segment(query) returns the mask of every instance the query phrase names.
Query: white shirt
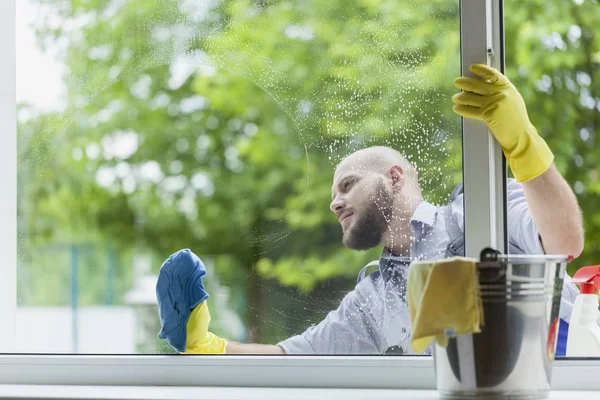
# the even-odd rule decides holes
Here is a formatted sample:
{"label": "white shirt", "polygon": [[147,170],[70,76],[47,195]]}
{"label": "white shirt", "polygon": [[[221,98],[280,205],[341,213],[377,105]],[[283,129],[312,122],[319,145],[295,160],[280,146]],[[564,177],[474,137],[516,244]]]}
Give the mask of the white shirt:
{"label": "white shirt", "polygon": [[[287,354],[383,354],[391,348],[400,353],[409,354],[414,353],[409,345],[410,331],[410,321],[406,298],[406,282],[410,259],[423,259],[428,260],[442,259],[446,256],[450,238],[446,224],[445,207],[438,207],[423,201],[414,212],[410,222],[414,239],[411,245],[411,258],[407,259],[392,257],[385,250],[378,262],[379,270],[365,277],[359,276],[359,281],[354,290],[346,295],[337,309],[330,312],[322,322],[309,328],[303,333],[290,338],[279,344]],[[507,185],[507,205],[509,250],[509,254],[544,254],[538,231],[528,207],[522,186],[511,178]],[[575,299],[579,292],[569,276],[565,275],[559,317],[568,322]],[[460,232],[464,237],[464,222],[463,199],[462,193],[452,201],[449,208],[451,216],[458,225]]]}

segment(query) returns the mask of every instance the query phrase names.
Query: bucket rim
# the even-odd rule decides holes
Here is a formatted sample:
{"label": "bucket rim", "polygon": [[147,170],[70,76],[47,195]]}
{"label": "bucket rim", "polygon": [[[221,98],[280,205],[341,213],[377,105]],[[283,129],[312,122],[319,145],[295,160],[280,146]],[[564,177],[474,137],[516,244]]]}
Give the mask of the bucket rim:
{"label": "bucket rim", "polygon": [[517,261],[540,262],[565,262],[569,261],[571,257],[567,255],[553,254],[499,254],[497,257],[498,261],[505,262]]}

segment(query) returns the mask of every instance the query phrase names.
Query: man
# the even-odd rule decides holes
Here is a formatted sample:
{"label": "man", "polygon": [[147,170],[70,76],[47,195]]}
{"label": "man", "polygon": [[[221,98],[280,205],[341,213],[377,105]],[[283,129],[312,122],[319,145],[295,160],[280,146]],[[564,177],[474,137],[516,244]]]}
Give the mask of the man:
{"label": "man", "polygon": [[[188,250],[180,251],[169,258],[162,267],[157,286],[157,294],[163,327],[160,336],[182,353],[334,354],[385,353],[392,348],[405,354],[413,352],[409,346],[410,324],[406,298],[406,277],[410,259],[438,259],[464,253],[464,236],[462,196],[458,195],[446,207],[436,207],[423,200],[416,170],[398,151],[385,147],[373,147],[358,151],[345,158],[336,168],[333,179],[331,208],[342,226],[344,245],[355,250],[364,250],[383,244],[385,249],[378,263],[379,270],[365,277],[362,270],[357,285],[321,323],[276,345],[245,344],[225,341],[208,331],[210,317],[201,278],[206,272],[200,259]],[[555,168],[551,151],[529,121],[523,99],[506,77],[496,70],[484,65],[473,65],[471,69],[478,78],[457,78],[455,85],[464,91],[453,97],[455,112],[464,117],[479,119],[486,123],[502,147],[516,179],[508,182],[508,225],[510,252],[525,254],[567,254],[577,257],[583,249],[583,232],[581,215],[573,192]],[[564,287],[560,315],[567,323],[577,290],[567,277]]]}

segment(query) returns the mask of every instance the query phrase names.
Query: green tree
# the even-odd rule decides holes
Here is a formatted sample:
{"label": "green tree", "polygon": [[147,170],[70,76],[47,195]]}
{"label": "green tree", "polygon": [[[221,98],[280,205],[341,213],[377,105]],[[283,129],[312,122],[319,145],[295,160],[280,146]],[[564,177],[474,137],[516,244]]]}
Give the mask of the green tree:
{"label": "green tree", "polygon": [[600,152],[595,148],[597,144],[597,133],[600,126],[600,40],[597,22],[600,17],[600,6],[596,0],[580,1],[548,1],[534,0],[523,2],[505,1],[506,11],[506,54],[507,74],[523,94],[533,123],[554,152],[556,165],[575,191],[584,216],[586,239],[584,253],[569,266],[571,274],[580,266],[597,264],[600,257],[600,249],[596,244],[600,239],[600,212],[598,205],[600,190],[598,168]]}
{"label": "green tree", "polygon": [[[440,204],[461,177],[460,119],[451,112],[452,81],[459,73],[458,2],[447,0],[428,1],[358,0],[354,2],[320,0],[300,1],[229,0],[215,3],[172,0],[121,1],[38,0],[52,7],[60,24],[39,25],[38,34],[41,46],[65,44],[63,56],[68,68],[66,110],[23,120],[19,126],[19,222],[21,263],[32,264],[33,248],[43,243],[101,241],[117,248],[124,260],[138,249],[150,249],[158,261],[185,246],[211,259],[212,270],[226,286],[234,288],[252,340],[270,341],[293,329],[317,320],[350,288],[357,269],[378,256],[379,249],[364,253],[349,251],[340,244],[340,228],[328,209],[332,172],[337,161],[352,150],[372,144],[389,144],[403,151],[417,165],[427,199]],[[600,12],[596,1],[575,2],[530,0],[523,2],[505,1],[507,75],[524,95],[532,120],[553,149],[559,169],[574,186],[585,216],[588,246],[572,268],[595,262],[600,254],[593,245],[600,234],[600,214],[594,209],[600,187],[594,143],[598,114],[598,66],[600,52],[595,24]],[[57,272],[49,268],[38,268],[29,275],[44,280]],[[124,283],[132,280],[124,261],[117,273]],[[21,104],[21,108],[36,116],[33,108]]]}
{"label": "green tree", "polygon": [[[80,238],[81,232],[97,231],[123,249],[141,245],[165,256],[182,247],[191,247],[200,254],[219,257],[214,272],[233,285],[246,288],[248,304],[247,318],[252,340],[259,340],[265,305],[261,303],[265,277],[309,293],[320,283],[339,276],[353,277],[361,266],[377,257],[379,249],[366,253],[351,252],[340,245],[340,228],[328,209],[334,164],[349,151],[370,144],[389,144],[401,149],[419,166],[422,181],[432,201],[442,202],[456,179],[456,174],[442,174],[441,170],[461,171],[451,152],[459,152],[459,120],[450,110],[451,82],[458,72],[458,8],[454,1],[434,1],[425,6],[413,0],[400,7],[393,1],[332,2],[321,0],[306,2],[276,2],[224,1],[203,12],[185,7],[193,2],[159,1],[113,3],[54,0],[49,2],[64,22],[88,18],[76,31],[41,27],[41,42],[66,40],[65,60],[69,68],[67,108],[61,115],[49,116],[58,122],[35,120],[34,136],[28,138],[28,153],[43,152],[42,164],[55,166],[47,171],[44,181],[32,180],[27,196],[36,200],[29,212],[29,234],[34,238],[44,234],[54,240],[61,235]],[[174,69],[191,64],[191,71],[177,81]],[[134,142],[133,151],[122,150],[128,142]]]}

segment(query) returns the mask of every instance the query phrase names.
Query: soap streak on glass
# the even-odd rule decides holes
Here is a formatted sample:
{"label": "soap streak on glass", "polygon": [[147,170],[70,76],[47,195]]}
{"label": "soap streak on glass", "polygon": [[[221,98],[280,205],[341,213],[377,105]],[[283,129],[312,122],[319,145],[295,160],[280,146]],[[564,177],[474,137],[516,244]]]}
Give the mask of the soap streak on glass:
{"label": "soap streak on glass", "polygon": [[[343,247],[340,225],[328,207],[334,168],[343,157],[366,146],[383,145],[398,149],[415,165],[426,201],[442,206],[462,176],[460,120],[451,110],[452,81],[459,72],[458,3],[454,0],[438,0],[431,2],[386,0],[372,3],[322,0],[272,2],[167,0],[89,2],[25,0],[17,2],[18,64],[18,271],[17,351],[41,353],[173,353],[172,349],[157,339],[159,324],[154,287],[160,264],[177,249],[190,248],[201,256],[209,272],[205,279],[212,319],[210,330],[227,339],[245,342],[276,343],[319,323],[356,286],[356,276],[364,265],[379,258],[381,246],[361,253]],[[405,325],[390,324],[399,311],[387,300],[375,321],[408,340]],[[401,270],[387,282],[400,297],[405,289]],[[400,347],[391,346],[388,354],[404,353]]]}

